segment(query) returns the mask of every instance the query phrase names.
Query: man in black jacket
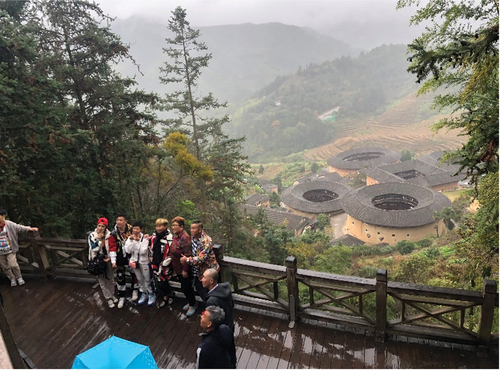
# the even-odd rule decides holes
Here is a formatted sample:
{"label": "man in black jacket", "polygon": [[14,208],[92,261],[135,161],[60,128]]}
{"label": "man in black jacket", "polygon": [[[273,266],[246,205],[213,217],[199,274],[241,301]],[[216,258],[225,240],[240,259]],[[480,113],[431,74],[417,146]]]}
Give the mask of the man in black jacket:
{"label": "man in black jacket", "polygon": [[220,307],[214,306],[208,306],[202,313],[200,319],[200,326],[205,331],[201,335],[202,341],[198,346],[196,353],[198,369],[224,369],[233,368],[230,348],[234,347],[234,342],[233,335],[230,328],[224,324],[224,312]]}
{"label": "man in black jacket", "polygon": [[224,323],[230,327],[234,333],[233,308],[234,304],[232,296],[230,284],[228,283],[222,283],[218,284],[218,272],[214,269],[207,269],[204,273],[201,281],[204,288],[208,290],[208,292],[205,297],[206,306],[210,306],[212,305],[220,307],[225,311],[225,319]]}

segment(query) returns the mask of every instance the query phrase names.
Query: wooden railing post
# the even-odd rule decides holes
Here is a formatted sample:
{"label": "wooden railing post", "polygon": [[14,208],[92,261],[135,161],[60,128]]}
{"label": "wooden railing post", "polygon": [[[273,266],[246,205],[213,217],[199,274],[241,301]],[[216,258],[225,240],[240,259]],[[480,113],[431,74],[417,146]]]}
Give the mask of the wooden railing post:
{"label": "wooden railing post", "polygon": [[34,257],[38,265],[40,273],[45,280],[48,276],[46,270],[49,266],[49,262],[47,256],[46,251],[41,249],[38,243],[39,232],[30,232],[29,235],[30,242],[34,255]]}
{"label": "wooden railing post", "polygon": [[292,328],[295,326],[295,323],[298,319],[297,315],[298,313],[299,300],[298,287],[298,282],[296,277],[297,273],[297,262],[296,257],[290,256],[285,259],[286,272],[287,290],[288,294],[289,310],[289,321],[290,319],[289,327]]}
{"label": "wooden railing post", "polygon": [[497,290],[497,286],[495,281],[491,280],[485,280],[483,288],[483,303],[481,306],[481,310],[480,323],[478,333],[478,338],[481,344],[488,345],[490,341],[491,337],[491,333],[494,314],[496,294]]}
{"label": "wooden railing post", "polygon": [[376,277],[376,336],[377,340],[381,341],[385,341],[386,334],[387,316],[387,269],[378,269]]}

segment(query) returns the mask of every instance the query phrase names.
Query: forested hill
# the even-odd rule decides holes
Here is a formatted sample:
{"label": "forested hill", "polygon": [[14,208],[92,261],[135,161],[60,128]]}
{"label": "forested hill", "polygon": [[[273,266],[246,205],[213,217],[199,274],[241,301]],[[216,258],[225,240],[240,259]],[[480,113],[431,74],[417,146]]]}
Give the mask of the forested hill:
{"label": "forested hill", "polygon": [[[274,157],[283,156],[322,145],[336,139],[336,126],[337,122],[354,118],[361,118],[383,113],[391,104],[417,90],[418,86],[412,75],[407,72],[408,64],[405,45],[383,45],[357,57],[344,57],[318,64],[314,64],[300,69],[292,75],[278,77],[241,106],[231,115],[230,134],[238,137],[246,135],[245,149],[251,160],[262,161]],[[322,120],[317,117],[330,110],[338,110]],[[409,121],[415,117],[406,117]]]}
{"label": "forested hill", "polygon": [[[242,101],[272,81],[278,76],[294,73],[300,66],[304,67],[312,63],[320,63],[343,56],[356,55],[360,52],[351,48],[347,44],[309,29],[277,23],[248,24],[200,27],[192,26],[201,32],[200,40],[206,43],[208,50],[213,55],[208,68],[203,71],[199,84],[200,93],[205,95],[211,92],[221,101],[227,101],[231,104]],[[131,64],[121,64],[117,67],[121,73],[130,76],[135,75],[140,87],[148,91],[163,92],[168,91],[168,86],[159,84],[159,67],[163,65],[166,56],[161,49],[167,47],[165,37],[171,37],[165,24],[154,23],[138,16],[134,16],[126,19],[116,19],[111,26],[113,31],[120,35],[123,42],[131,44],[130,54],[135,58],[143,75]]]}

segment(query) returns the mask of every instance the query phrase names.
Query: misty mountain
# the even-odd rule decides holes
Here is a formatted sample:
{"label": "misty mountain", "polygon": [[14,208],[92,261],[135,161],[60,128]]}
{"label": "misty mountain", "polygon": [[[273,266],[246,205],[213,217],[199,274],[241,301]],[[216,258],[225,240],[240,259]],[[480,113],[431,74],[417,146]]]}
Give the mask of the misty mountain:
{"label": "misty mountain", "polygon": [[[246,99],[279,76],[294,73],[299,69],[343,56],[351,56],[360,53],[347,44],[309,29],[277,23],[259,24],[248,24],[200,27],[201,40],[205,42],[212,57],[199,82],[199,95],[205,95],[211,92],[221,101],[227,101],[231,104]],[[171,36],[165,24],[161,24],[136,16],[125,19],[116,19],[111,26],[112,30],[121,37],[124,42],[131,45],[130,53],[140,67],[140,71],[130,63],[117,65],[118,72],[130,76],[135,76],[140,88],[160,93],[171,91],[168,87],[159,83],[159,68],[164,63],[166,56],[161,49],[167,47],[165,38]]]}
{"label": "misty mountain", "polygon": [[[413,76],[407,72],[408,64],[405,45],[383,45],[357,57],[344,57],[309,66],[288,76],[281,76],[258,92],[255,96],[239,106],[231,115],[231,123],[227,125],[229,135],[236,137],[246,136],[245,151],[252,161],[261,162],[319,146],[337,139],[339,122],[382,114],[386,109],[397,101],[418,89]],[[407,117],[409,123],[414,117]]]}

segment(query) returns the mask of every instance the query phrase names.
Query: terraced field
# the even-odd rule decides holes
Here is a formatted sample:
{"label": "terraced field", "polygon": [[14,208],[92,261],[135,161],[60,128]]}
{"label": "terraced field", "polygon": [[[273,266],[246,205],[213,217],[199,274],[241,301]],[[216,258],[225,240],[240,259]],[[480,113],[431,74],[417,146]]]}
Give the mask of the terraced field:
{"label": "terraced field", "polygon": [[434,123],[447,115],[436,115],[431,118],[422,120],[419,119],[419,112],[429,105],[432,97],[426,95],[418,97],[412,93],[392,106],[381,115],[362,120],[354,120],[347,122],[336,122],[338,139],[331,143],[306,151],[304,155],[305,159],[310,161],[325,160],[343,151],[353,148],[365,146],[380,146],[390,148],[399,152],[405,149],[415,153],[421,154],[439,150],[451,150],[460,147],[466,138],[458,136],[459,130],[451,131],[442,130],[436,134],[429,127]]}

